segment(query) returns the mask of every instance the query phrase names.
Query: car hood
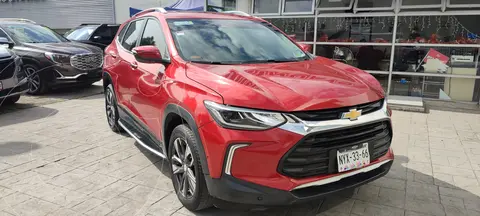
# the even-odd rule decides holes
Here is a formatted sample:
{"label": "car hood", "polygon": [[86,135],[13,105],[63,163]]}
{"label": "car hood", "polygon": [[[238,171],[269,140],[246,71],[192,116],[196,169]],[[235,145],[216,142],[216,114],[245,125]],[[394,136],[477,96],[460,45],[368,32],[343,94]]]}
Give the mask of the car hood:
{"label": "car hood", "polygon": [[357,105],[383,99],[384,92],[378,81],[371,75],[361,70],[342,63],[321,57],[317,57],[313,60],[296,62],[265,64],[225,65],[216,65],[192,63],[187,65],[187,76],[192,79],[208,87],[222,95],[225,104],[236,106],[254,108],[266,110],[287,111],[315,110]]}
{"label": "car hood", "polygon": [[75,42],[62,42],[60,43],[25,43],[22,45],[26,48],[29,48],[46,52],[51,52],[55,53],[68,54],[72,55],[75,54],[96,53],[102,53],[102,50],[94,46],[86,44]]}

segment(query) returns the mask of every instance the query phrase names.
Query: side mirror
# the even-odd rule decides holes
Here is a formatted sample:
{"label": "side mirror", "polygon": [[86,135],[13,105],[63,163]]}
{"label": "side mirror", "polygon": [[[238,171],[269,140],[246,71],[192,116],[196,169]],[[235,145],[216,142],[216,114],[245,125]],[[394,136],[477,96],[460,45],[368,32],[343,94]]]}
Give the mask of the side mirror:
{"label": "side mirror", "polygon": [[311,48],[312,50],[312,46],[309,44],[298,43],[298,44],[302,50],[307,51],[305,52],[310,52],[310,53],[312,52]]}
{"label": "side mirror", "polygon": [[141,46],[133,48],[132,52],[138,62],[147,63],[171,63],[167,60],[163,59],[159,50],[156,46],[152,46],[151,45],[147,46]]}
{"label": "side mirror", "polygon": [[10,41],[6,38],[4,37],[0,37],[0,45],[4,44],[9,46],[7,47],[10,49],[12,49],[14,45],[14,43]]}

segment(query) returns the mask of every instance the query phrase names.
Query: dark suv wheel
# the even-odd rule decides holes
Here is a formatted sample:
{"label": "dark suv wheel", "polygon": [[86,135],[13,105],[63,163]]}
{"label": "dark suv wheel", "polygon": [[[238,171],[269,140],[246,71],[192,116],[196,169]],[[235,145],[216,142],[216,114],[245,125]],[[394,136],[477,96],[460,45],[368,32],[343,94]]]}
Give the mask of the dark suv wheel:
{"label": "dark suv wheel", "polygon": [[25,75],[27,76],[29,89],[28,93],[34,95],[42,94],[42,93],[46,92],[47,88],[46,82],[45,82],[44,78],[40,76],[38,67],[34,65],[26,64],[28,65],[24,65]]}
{"label": "dark suv wheel", "polygon": [[196,211],[207,208],[212,207],[213,198],[209,195],[202,170],[200,162],[196,139],[191,129],[186,125],[179,125],[173,130],[168,149],[171,171],[172,180],[177,197],[186,208],[192,211]]}

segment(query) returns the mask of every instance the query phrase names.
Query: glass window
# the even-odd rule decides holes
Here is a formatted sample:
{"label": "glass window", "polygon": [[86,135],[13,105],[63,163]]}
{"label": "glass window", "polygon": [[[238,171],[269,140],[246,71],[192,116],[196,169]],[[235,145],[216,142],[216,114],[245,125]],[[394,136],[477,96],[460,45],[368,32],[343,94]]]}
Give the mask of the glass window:
{"label": "glass window", "polygon": [[359,8],[371,8],[388,7],[393,7],[393,1],[391,0],[356,0],[358,1],[357,6]]}
{"label": "glass window", "polygon": [[390,43],[393,36],[394,17],[355,17],[353,18],[337,17],[331,18],[318,18],[317,42],[365,42]]}
{"label": "glass window", "polygon": [[395,47],[393,71],[409,72],[451,74],[476,76],[480,75],[475,67],[479,48],[444,47],[423,47],[401,46]]}
{"label": "glass window", "polygon": [[480,40],[480,30],[477,23],[480,19],[480,15],[467,15],[463,16],[403,16],[398,18],[397,37],[397,42],[402,43],[422,43],[445,44],[477,44]]}
{"label": "glass window", "polygon": [[480,88],[480,83],[476,80],[472,78],[456,78],[442,77],[422,76],[392,75],[392,79],[390,93],[391,95],[410,96],[421,97],[445,100],[468,101],[466,102],[478,101],[478,96]]}
{"label": "glass window", "polygon": [[253,12],[256,13],[279,13],[280,0],[254,0],[253,5]]}
{"label": "glass window", "polygon": [[423,5],[440,5],[442,0],[402,0],[402,5],[405,6]]}
{"label": "glass window", "polygon": [[136,20],[138,21],[133,21],[128,27],[128,29],[123,37],[122,46],[127,50],[131,51],[136,46],[138,39],[138,38],[141,33],[141,29],[145,21],[143,20]]}
{"label": "glass window", "polygon": [[279,31],[275,31],[270,25],[250,20],[232,20],[210,19],[167,19],[177,49],[182,58],[188,61],[204,63],[231,64],[259,63],[276,62],[301,61],[311,58],[295,44]]}
{"label": "glass window", "polygon": [[105,27],[101,27],[96,30],[93,35],[94,37],[96,36],[100,36],[102,41],[109,41],[113,40],[114,37],[118,30],[118,26],[103,26]]}
{"label": "glass window", "polygon": [[166,44],[164,34],[160,24],[157,21],[150,19],[146,23],[144,32],[140,41],[140,46],[150,45],[155,46],[158,48],[164,59],[170,59],[169,55],[168,48]]}
{"label": "glass window", "polygon": [[89,26],[85,27],[81,27],[75,28],[66,33],[65,32],[65,37],[70,40],[88,40],[97,27],[98,26]]}
{"label": "glass window", "polygon": [[236,0],[209,0],[208,3],[209,12],[210,11],[218,11],[220,8],[220,11],[225,11],[236,10]]}
{"label": "glass window", "polygon": [[385,92],[387,92],[388,85],[388,81],[389,75],[387,74],[370,74],[373,76],[378,80],[384,91]]}
{"label": "glass window", "polygon": [[345,63],[363,70],[378,71],[389,71],[390,63],[391,46],[346,46],[324,45],[317,45],[316,50],[316,55],[321,56]]}
{"label": "glass window", "polygon": [[298,41],[313,42],[314,40],[314,22],[315,22],[314,18],[263,18],[289,35],[295,35],[295,39]]}
{"label": "glass window", "polygon": [[10,36],[22,43],[53,43],[66,42],[67,40],[62,36],[47,27],[39,25],[23,23],[14,23],[8,24],[3,25],[4,29],[8,32]]}
{"label": "glass window", "polygon": [[313,12],[313,0],[285,0],[284,7],[284,12],[288,13],[303,12]]}
{"label": "glass window", "polygon": [[480,4],[480,2],[471,0],[450,0],[450,4],[467,4],[465,5],[470,4],[478,4],[476,5]]}
{"label": "glass window", "polygon": [[3,37],[8,39],[8,37],[2,29],[0,29],[0,37]]}
{"label": "glass window", "polygon": [[317,6],[317,8],[350,8],[353,0],[319,0]]}

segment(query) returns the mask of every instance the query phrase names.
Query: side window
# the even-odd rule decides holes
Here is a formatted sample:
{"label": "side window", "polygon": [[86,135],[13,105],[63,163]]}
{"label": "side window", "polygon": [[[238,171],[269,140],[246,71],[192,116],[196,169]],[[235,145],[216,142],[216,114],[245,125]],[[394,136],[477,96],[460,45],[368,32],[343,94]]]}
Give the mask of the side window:
{"label": "side window", "polygon": [[138,37],[141,33],[141,29],[145,21],[143,20],[136,20],[138,21],[133,21],[129,26],[123,38],[122,45],[124,48],[130,51],[135,47],[136,47],[136,45]]}
{"label": "side window", "polygon": [[128,24],[126,24],[126,26],[125,24],[119,33],[118,36],[118,40],[119,42],[123,41],[123,37],[128,27]]}
{"label": "side window", "polygon": [[140,45],[140,46],[151,45],[155,46],[158,48],[164,59],[170,59],[168,48],[166,44],[165,37],[162,29],[160,23],[155,20],[151,19],[149,19],[146,24],[145,29],[141,38]]}
{"label": "side window", "polygon": [[2,29],[0,29],[0,37],[3,37],[8,39],[8,37]]}

